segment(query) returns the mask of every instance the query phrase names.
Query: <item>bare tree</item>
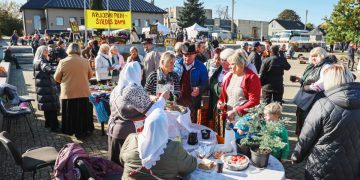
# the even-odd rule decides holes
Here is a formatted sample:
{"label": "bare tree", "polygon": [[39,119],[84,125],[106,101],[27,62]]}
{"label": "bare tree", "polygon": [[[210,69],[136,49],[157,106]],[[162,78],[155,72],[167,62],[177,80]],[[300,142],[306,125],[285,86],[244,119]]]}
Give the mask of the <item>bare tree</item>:
{"label": "bare tree", "polygon": [[219,5],[216,10],[216,14],[218,18],[223,19],[229,19],[228,16],[229,18],[228,11],[228,7],[223,7]]}
{"label": "bare tree", "polygon": [[12,17],[17,19],[21,19],[21,14],[19,10],[21,6],[21,4],[16,2],[17,1],[10,0],[6,0],[1,2],[0,3],[0,11],[6,12],[6,14]]}

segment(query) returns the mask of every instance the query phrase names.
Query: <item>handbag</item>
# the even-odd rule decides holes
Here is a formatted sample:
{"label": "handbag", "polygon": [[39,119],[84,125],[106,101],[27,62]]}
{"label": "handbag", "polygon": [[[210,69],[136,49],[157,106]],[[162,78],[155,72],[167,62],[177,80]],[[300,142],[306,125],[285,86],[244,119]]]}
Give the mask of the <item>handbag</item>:
{"label": "handbag", "polygon": [[309,91],[307,92],[302,88],[301,87],[295,96],[293,100],[293,103],[297,105],[298,107],[304,111],[309,111],[314,103],[319,99],[323,97],[325,97],[324,96],[323,92],[321,92]]}

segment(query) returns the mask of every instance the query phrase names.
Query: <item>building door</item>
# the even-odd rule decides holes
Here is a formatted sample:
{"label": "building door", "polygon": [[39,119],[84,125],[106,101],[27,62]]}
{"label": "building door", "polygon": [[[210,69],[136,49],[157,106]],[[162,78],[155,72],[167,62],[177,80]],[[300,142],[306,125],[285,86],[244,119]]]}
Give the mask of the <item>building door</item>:
{"label": "building door", "polygon": [[252,36],[254,39],[258,39],[259,37],[258,38],[259,34],[258,31],[258,27],[252,27]]}

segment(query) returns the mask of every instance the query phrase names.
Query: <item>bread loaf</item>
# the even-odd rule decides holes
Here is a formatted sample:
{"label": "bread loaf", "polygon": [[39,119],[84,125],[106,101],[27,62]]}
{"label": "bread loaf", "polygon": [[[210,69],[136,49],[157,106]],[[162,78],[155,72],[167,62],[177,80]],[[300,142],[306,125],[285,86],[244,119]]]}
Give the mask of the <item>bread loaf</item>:
{"label": "bread loaf", "polygon": [[206,170],[211,170],[214,166],[214,162],[208,159],[201,159],[203,160],[199,163],[198,168]]}

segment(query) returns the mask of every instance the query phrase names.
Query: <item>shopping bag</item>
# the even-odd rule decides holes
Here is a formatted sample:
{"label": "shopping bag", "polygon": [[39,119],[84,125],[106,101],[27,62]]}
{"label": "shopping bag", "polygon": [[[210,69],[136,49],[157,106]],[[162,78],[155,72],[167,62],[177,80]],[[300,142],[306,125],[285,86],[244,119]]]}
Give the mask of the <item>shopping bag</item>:
{"label": "shopping bag", "polygon": [[232,147],[232,146],[231,142],[236,140],[235,134],[234,130],[230,128],[231,129],[225,128],[225,133],[224,142],[225,146],[233,148]]}
{"label": "shopping bag", "polygon": [[313,91],[311,92],[307,92],[302,88],[300,88],[293,100],[293,103],[297,105],[300,108],[305,111],[309,111],[316,99],[316,97],[318,93]]}

